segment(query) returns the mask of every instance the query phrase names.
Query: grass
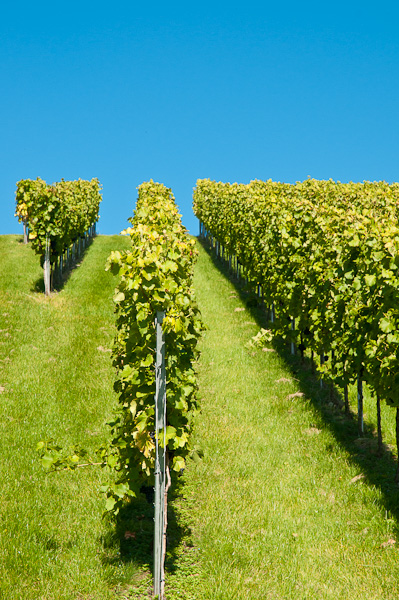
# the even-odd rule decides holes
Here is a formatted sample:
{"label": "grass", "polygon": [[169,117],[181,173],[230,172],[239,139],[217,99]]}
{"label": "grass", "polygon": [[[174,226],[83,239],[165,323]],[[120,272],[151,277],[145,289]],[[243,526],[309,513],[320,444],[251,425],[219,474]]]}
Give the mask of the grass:
{"label": "grass", "polygon": [[[199,372],[202,413],[197,421],[195,437],[204,449],[204,458],[199,465],[191,465],[184,476],[187,494],[174,503],[184,511],[182,517],[191,528],[195,559],[189,575],[180,576],[178,560],[168,578],[169,600],[242,599],[340,599],[355,598],[392,600],[397,598],[397,583],[399,574],[398,549],[393,542],[398,536],[398,491],[393,482],[395,466],[389,446],[381,459],[375,455],[373,437],[374,402],[367,395],[365,408],[368,436],[365,441],[358,440],[356,419],[347,419],[321,388],[308,369],[282,347],[276,352],[249,351],[245,345],[264,323],[262,313],[246,306],[247,297],[230,282],[225,271],[201,248],[195,282],[197,298],[208,330],[203,340]],[[384,406],[383,417],[385,440],[393,444],[394,411]],[[355,411],[355,399],[352,391],[352,407]]]}
{"label": "grass", "polygon": [[[280,344],[270,353],[245,347],[264,323],[261,310],[247,305],[248,296],[231,282],[223,268],[201,247],[195,278],[196,295],[208,329],[202,341],[199,369],[201,412],[196,423],[195,442],[203,447],[204,457],[198,464],[191,461],[170,495],[166,589],[167,600],[345,599],[352,598],[396,600],[399,571],[398,540],[399,494],[393,483],[395,464],[390,445],[394,443],[394,411],[383,406],[384,438],[388,445],[381,459],[375,455],[375,406],[369,395],[365,400],[366,439],[358,440],[355,418],[347,419],[305,367]],[[52,437],[65,446],[78,442],[92,450],[108,437],[107,424],[116,401],[112,387],[114,372],[108,356],[114,330],[112,297],[115,281],[103,268],[110,250],[124,248],[129,241],[118,236],[96,238],[61,290],[47,299],[39,292],[42,273],[37,258],[18,236],[1,236],[0,241],[0,453],[0,600],[93,600],[142,599],[151,597],[152,506],[144,501],[127,510],[115,525],[102,520],[103,500],[98,490],[109,474],[95,469],[45,475],[34,452],[38,440]],[[352,411],[357,407],[352,390]]]}
{"label": "grass", "polygon": [[54,438],[66,447],[78,443],[92,450],[108,437],[107,420],[111,417],[116,398],[112,388],[114,375],[108,350],[111,346],[114,332],[114,321],[112,297],[115,284],[112,276],[104,271],[105,261],[111,250],[126,247],[128,240],[119,236],[97,238],[87,250],[79,266],[71,273],[62,290],[48,298],[38,291],[42,274],[38,259],[29,246],[22,245],[20,236],[1,236],[0,241],[0,370],[1,399],[0,436],[0,598],[32,600],[105,600],[120,597],[116,587],[122,589],[124,581],[140,576],[140,570],[136,563],[121,561],[119,538],[110,544],[113,528],[102,520],[103,501],[98,488],[108,477],[107,473],[98,468],[46,475],[42,469],[35,452],[36,443],[42,439]]}

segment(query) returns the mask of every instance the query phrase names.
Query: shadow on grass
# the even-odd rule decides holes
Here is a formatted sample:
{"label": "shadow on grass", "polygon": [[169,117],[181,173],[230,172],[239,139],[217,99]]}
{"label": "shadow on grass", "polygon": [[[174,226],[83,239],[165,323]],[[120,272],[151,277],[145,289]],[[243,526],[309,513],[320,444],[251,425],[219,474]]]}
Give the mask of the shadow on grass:
{"label": "shadow on grass", "polygon": [[[106,567],[119,566],[122,562],[126,567],[130,564],[141,570],[148,570],[153,575],[154,510],[154,491],[152,487],[142,488],[143,493],[142,498],[137,498],[123,508],[115,519],[109,521],[107,534],[101,540],[103,548],[103,554],[101,558],[102,564]],[[172,474],[172,484],[168,494],[168,518],[165,569],[166,573],[173,573],[176,569],[176,562],[178,555],[178,549],[183,540],[191,537],[191,530],[187,527],[183,527],[179,521],[173,506],[174,501],[182,495],[183,484],[180,479]]]}
{"label": "shadow on grass", "polygon": [[[381,506],[395,521],[395,534],[399,535],[399,489],[395,482],[395,476],[397,465],[397,461],[393,452],[387,445],[383,445],[382,453],[378,454],[378,444],[374,426],[364,421],[364,436],[359,439],[357,420],[357,416],[352,413],[348,415],[344,413],[343,408],[344,403],[341,392],[338,388],[326,385],[321,389],[319,380],[313,371],[310,359],[290,354],[287,343],[282,340],[277,340],[273,346],[295,378],[304,396],[309,399],[322,422],[331,432],[339,444],[348,454],[348,459],[357,467],[364,477],[363,481],[381,491]],[[207,241],[197,238],[199,242],[211,258],[214,265],[224,277],[234,284],[243,302],[259,327],[267,328],[270,324],[265,310],[254,293],[247,290],[243,281],[237,281],[234,275],[230,272],[228,262],[222,258],[218,258]]]}
{"label": "shadow on grass", "polygon": [[[74,260],[70,259],[69,264],[63,268],[62,276],[58,270],[52,271],[51,291],[58,292],[62,290],[76,268],[80,266],[86,255],[92,243],[94,238],[90,238],[78,257]],[[41,277],[32,285],[31,292],[41,293],[45,293],[44,277]]]}

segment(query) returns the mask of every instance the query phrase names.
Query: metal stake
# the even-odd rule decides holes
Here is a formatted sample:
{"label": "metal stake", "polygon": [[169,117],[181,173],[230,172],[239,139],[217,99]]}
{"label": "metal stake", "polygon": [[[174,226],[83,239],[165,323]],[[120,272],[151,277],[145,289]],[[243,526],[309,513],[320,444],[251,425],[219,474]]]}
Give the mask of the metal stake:
{"label": "metal stake", "polygon": [[49,295],[51,290],[50,287],[50,240],[48,234],[46,237],[45,255],[44,264],[44,277],[45,295]]}
{"label": "metal stake", "polygon": [[361,437],[364,433],[363,408],[363,391],[362,380],[360,375],[359,373],[357,380],[357,387],[358,409],[358,432]]}
{"label": "metal stake", "polygon": [[[293,340],[291,343],[291,355],[295,355],[295,344]],[[291,321],[291,330],[294,331],[295,331],[295,318],[292,318]]]}
{"label": "metal stake", "polygon": [[[164,565],[165,543],[164,529],[165,519],[165,485],[166,463],[165,458],[166,424],[166,381],[165,358],[165,341],[162,329],[162,323],[165,316],[165,312],[157,312],[155,321],[156,333],[156,360],[155,364],[156,382],[155,409],[155,431],[156,449],[155,472],[155,513],[154,520],[155,524],[154,529],[154,595],[159,597],[159,600],[163,600],[164,596]],[[163,445],[159,445],[159,438],[161,430],[163,433]]]}

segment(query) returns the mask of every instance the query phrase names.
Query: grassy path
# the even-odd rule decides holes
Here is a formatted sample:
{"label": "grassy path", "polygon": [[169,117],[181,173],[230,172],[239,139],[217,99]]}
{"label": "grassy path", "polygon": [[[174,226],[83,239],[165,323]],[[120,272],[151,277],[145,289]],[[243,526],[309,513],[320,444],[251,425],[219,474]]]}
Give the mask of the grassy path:
{"label": "grassy path", "polygon": [[393,600],[398,598],[399,550],[393,540],[397,538],[399,495],[392,483],[394,464],[388,452],[383,459],[378,459],[358,442],[354,422],[346,420],[340,411],[321,402],[319,386],[304,369],[277,352],[248,351],[245,345],[258,330],[255,320],[229,280],[216,269],[210,257],[202,249],[194,285],[204,320],[209,328],[203,340],[200,370],[200,393],[202,413],[197,423],[196,436],[206,455],[198,466],[191,465],[185,475],[186,497],[175,502],[193,533],[194,552],[191,556],[191,568],[187,570],[188,550],[176,563],[185,566],[185,578],[179,577],[179,569],[168,576],[169,599],[188,598],[197,600],[322,599],[346,600],[352,598]]}
{"label": "grassy path", "polygon": [[78,443],[90,449],[97,446],[107,435],[106,420],[111,417],[115,398],[112,387],[114,374],[107,348],[112,344],[114,319],[112,297],[115,284],[112,276],[104,271],[105,261],[111,249],[126,247],[127,240],[118,236],[97,238],[87,251],[79,267],[73,271],[63,290],[47,299],[37,291],[42,274],[38,259],[29,247],[22,244],[19,236],[1,236],[0,241],[0,398],[0,598],[6,600],[104,600],[119,597],[114,590],[115,583],[134,574],[135,566],[119,566],[118,545],[105,547],[104,540],[109,531],[101,518],[104,504],[98,490],[107,475],[99,469],[45,475],[35,453],[37,441],[52,437],[66,447]]}

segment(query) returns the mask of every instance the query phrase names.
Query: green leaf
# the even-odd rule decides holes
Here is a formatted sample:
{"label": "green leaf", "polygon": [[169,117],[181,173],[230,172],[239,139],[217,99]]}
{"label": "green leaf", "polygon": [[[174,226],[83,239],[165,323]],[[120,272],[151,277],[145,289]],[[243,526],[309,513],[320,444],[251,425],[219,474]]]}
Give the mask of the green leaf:
{"label": "green leaf", "polygon": [[117,303],[122,302],[125,298],[125,294],[122,292],[120,292],[115,295],[114,295],[113,299],[115,303]]}
{"label": "green leaf", "polygon": [[49,470],[52,466],[54,462],[54,458],[49,453],[45,453],[41,459],[42,466],[47,470]]}
{"label": "green leaf", "polygon": [[148,367],[153,364],[153,356],[150,354],[148,354],[145,359],[141,361],[141,365],[144,367]]}
{"label": "green leaf", "polygon": [[173,439],[176,435],[176,428],[172,426],[168,425],[166,429],[165,439],[167,444],[169,440]]}
{"label": "green leaf", "polygon": [[376,275],[374,274],[370,275],[365,275],[365,281],[367,286],[370,287],[374,286],[376,282]]}
{"label": "green leaf", "polygon": [[129,492],[129,487],[127,483],[120,483],[112,486],[112,489],[114,493],[117,497],[122,498]]}
{"label": "green leaf", "polygon": [[385,318],[380,319],[379,324],[381,330],[385,333],[387,333],[392,331],[395,329],[394,325],[391,321],[390,319],[383,317]]}
{"label": "green leaf", "polygon": [[107,497],[105,505],[105,510],[109,512],[112,512],[114,509],[115,505],[117,501],[114,497],[110,496],[108,497]]}
{"label": "green leaf", "polygon": [[169,260],[166,260],[163,266],[164,271],[168,271],[175,272],[178,270],[178,266],[177,262]]}
{"label": "green leaf", "polygon": [[186,464],[184,458],[180,456],[175,456],[173,460],[173,464],[172,469],[177,472],[181,472],[180,471],[185,469]]}
{"label": "green leaf", "polygon": [[130,403],[130,411],[133,418],[136,414],[137,408],[137,402],[136,400],[132,400]]}

